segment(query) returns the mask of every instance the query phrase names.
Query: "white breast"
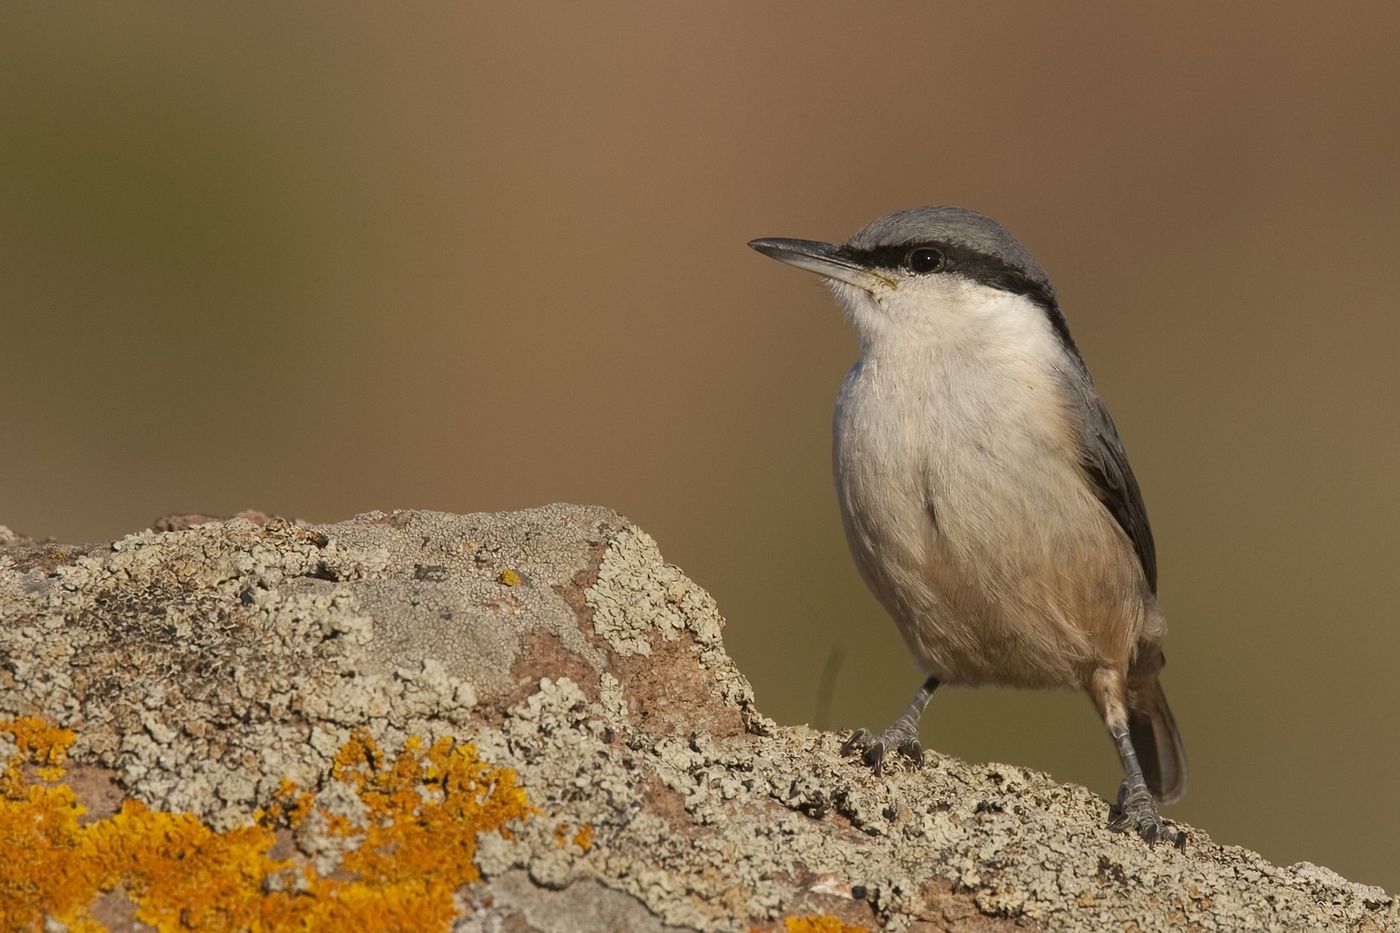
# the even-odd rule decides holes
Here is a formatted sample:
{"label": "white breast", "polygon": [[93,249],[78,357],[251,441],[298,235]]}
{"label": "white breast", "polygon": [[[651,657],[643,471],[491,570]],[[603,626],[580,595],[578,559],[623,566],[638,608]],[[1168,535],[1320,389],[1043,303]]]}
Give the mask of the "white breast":
{"label": "white breast", "polygon": [[1109,624],[1083,618],[1120,615],[1135,569],[1123,560],[1124,538],[1082,478],[1060,368],[1072,364],[1042,310],[1017,295],[969,285],[954,304],[944,304],[911,327],[889,316],[900,308],[851,308],[852,315],[881,314],[887,319],[862,328],[863,358],[846,377],[834,416],[834,474],[851,551],[868,583],[897,621],[912,651],[930,672],[950,682],[1005,682],[1029,685],[1076,682],[1079,670],[1097,653],[1095,631]]}

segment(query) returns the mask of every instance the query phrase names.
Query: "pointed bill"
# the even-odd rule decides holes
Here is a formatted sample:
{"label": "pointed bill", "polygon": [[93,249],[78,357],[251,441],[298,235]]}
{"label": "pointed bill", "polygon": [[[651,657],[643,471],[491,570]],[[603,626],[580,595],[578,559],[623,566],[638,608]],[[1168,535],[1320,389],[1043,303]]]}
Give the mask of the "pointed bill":
{"label": "pointed bill", "polygon": [[761,238],[748,242],[750,247],[765,255],[804,270],[869,291],[879,286],[892,287],[895,282],[854,260],[845,248],[823,242],[788,238]]}

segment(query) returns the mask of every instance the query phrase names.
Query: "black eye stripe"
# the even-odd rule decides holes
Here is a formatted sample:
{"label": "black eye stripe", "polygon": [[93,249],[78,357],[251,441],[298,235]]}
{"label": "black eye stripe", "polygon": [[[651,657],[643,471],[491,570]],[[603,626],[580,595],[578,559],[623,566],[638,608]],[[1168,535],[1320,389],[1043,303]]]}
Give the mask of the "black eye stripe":
{"label": "black eye stripe", "polygon": [[912,242],[901,244],[884,245],[869,249],[844,248],[845,255],[864,267],[908,273],[911,254],[920,249],[936,250],[944,256],[938,272],[958,274],[984,285],[1017,294],[1025,295],[1044,307],[1055,306],[1053,290],[1048,282],[1029,277],[998,257],[953,244]]}
{"label": "black eye stripe", "polygon": [[842,248],[847,258],[862,266],[907,275],[910,271],[907,264],[912,251],[923,248],[939,250],[943,255],[943,262],[934,274],[948,274],[959,275],[986,286],[1025,297],[1044,310],[1061,341],[1074,356],[1079,355],[1049,281],[1030,277],[998,257],[954,244],[934,242],[908,242],[865,249]]}

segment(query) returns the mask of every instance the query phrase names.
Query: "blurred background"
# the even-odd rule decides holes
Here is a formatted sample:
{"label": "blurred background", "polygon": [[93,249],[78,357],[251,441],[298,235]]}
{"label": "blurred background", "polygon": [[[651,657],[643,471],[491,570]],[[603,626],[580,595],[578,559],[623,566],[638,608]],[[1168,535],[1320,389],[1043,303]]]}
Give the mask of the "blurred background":
{"label": "blurred background", "polygon": [[[1127,443],[1155,528],[1170,635],[1165,680],[1192,759],[1192,793],[1168,814],[1283,863],[1309,859],[1356,879],[1400,890],[1397,669],[1400,281],[1400,6],[1374,2],[1334,16],[1315,4],[1123,6],[1112,4],[450,4],[6,5],[0,29],[0,524],[72,542],[118,537],[170,512],[258,509],[320,521],[377,509],[504,510],[561,500],[611,505],[637,521],[720,603],[729,647],[774,718],[835,728],[887,725],[920,680],[893,626],[860,582],[846,552],[829,477],[830,410],[855,344],[819,280],[753,254],[744,242],[762,234],[839,240],[890,209],[937,203],[971,206],[1006,222],[1050,270],[1078,341]],[[988,690],[939,692],[924,725],[926,745],[967,758],[1034,766],[1111,796],[1119,775],[1113,750],[1083,695]]]}

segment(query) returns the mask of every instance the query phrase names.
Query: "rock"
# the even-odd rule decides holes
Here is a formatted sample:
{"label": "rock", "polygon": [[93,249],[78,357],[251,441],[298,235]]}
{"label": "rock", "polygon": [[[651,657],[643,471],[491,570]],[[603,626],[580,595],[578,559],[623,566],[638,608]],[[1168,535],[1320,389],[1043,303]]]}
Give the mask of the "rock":
{"label": "rock", "polygon": [[[0,863],[37,866],[29,888],[0,886],[0,914],[55,928],[90,916],[108,924],[194,925],[198,917],[333,918],[360,925],[479,930],[756,929],[881,927],[897,930],[1072,929],[1400,929],[1396,899],[1308,863],[1281,868],[1192,828],[1184,851],[1107,832],[1105,800],[1027,769],[929,754],[925,767],[876,777],[837,753],[841,737],[767,721],[721,642],[722,619],[709,595],[663,559],[651,538],[619,515],[599,508],[558,505],[509,514],[372,513],[320,526],[248,514],[225,521],[179,516],[110,544],[68,547],[0,531],[0,763],[0,830]],[[218,852],[201,887],[178,887]],[[46,741],[43,722],[73,730]],[[46,842],[24,842],[42,824]]]}

